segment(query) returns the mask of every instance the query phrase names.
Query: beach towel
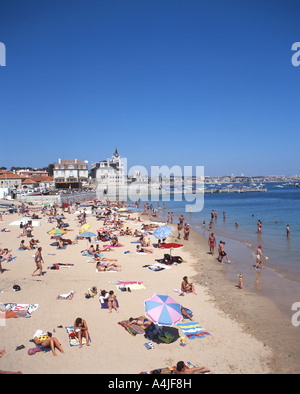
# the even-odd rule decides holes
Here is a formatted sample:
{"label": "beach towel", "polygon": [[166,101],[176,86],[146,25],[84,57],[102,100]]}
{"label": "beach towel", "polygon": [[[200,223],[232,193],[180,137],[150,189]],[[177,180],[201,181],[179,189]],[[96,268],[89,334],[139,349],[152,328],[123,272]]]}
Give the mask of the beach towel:
{"label": "beach towel", "polygon": [[156,263],[151,265],[146,265],[142,267],[147,267],[149,269],[153,271],[160,271],[166,269],[170,269],[171,267],[167,265],[160,263]]}
{"label": "beach towel", "polygon": [[125,287],[127,288],[128,286],[130,289],[131,290],[137,290],[146,289],[142,282],[125,282],[119,281],[114,283],[118,285],[117,286],[118,290],[120,290]]}
{"label": "beach towel", "polygon": [[58,295],[56,299],[59,300],[72,300],[74,297],[75,292],[74,291],[70,291],[69,293]]}
{"label": "beach towel", "polygon": [[[79,346],[79,341],[77,337],[75,336],[74,327],[75,326],[68,326],[70,327],[65,327],[65,328],[67,332],[69,341],[69,345],[72,347],[73,346]],[[86,340],[84,336],[82,339],[82,343],[83,345],[86,344]],[[89,336],[89,342],[91,342],[90,335]]]}
{"label": "beach towel", "polygon": [[[108,302],[109,301],[105,300],[101,303],[101,302],[100,300],[101,308],[102,309],[109,309],[108,306]],[[117,298],[116,300],[116,304],[117,308],[119,308],[119,304]]]}
{"label": "beach towel", "polygon": [[188,322],[184,323],[177,323],[177,325],[182,331],[184,335],[188,338],[192,340],[198,338],[203,338],[207,336],[208,336],[212,335],[210,334],[204,330],[204,328],[197,322]]}
{"label": "beach towel", "polygon": [[[128,333],[134,336],[135,336],[139,334],[145,334],[145,329],[147,328],[143,325],[131,324],[133,325],[128,326],[129,320],[125,320],[117,323],[122,326]],[[148,320],[145,316],[141,316],[137,319],[144,319]]]}
{"label": "beach towel", "polygon": [[191,292],[182,292],[181,289],[175,288],[173,288],[173,291],[177,292],[177,293],[186,295],[187,294],[191,294]]}
{"label": "beach towel", "polygon": [[17,318],[19,317],[30,318],[32,313],[38,309],[39,304],[24,304],[10,303],[6,303],[8,304],[3,304],[4,308],[5,316],[5,318]]}

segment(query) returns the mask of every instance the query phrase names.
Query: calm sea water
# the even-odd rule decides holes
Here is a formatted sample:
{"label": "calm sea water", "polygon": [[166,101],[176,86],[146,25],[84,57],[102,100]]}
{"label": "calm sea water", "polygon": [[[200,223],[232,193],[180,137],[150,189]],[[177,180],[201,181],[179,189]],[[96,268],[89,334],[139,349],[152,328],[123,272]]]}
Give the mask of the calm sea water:
{"label": "calm sea water", "polygon": [[[185,212],[185,205],[191,203],[186,201],[174,201],[174,196],[171,196],[171,201],[160,200],[160,208],[158,212],[161,217],[166,218],[168,212],[174,212],[174,224],[182,213],[187,223],[202,235],[202,224],[205,219],[207,231],[211,216],[211,211],[216,209],[218,216],[216,221],[214,218],[212,230],[215,234],[218,241],[223,238],[239,241],[245,245],[251,252],[255,252],[258,245],[262,245],[264,254],[269,257],[268,261],[263,260],[267,266],[275,270],[291,280],[300,280],[300,254],[298,250],[300,245],[300,189],[292,186],[285,186],[281,188],[276,188],[276,184],[266,184],[267,192],[235,193],[205,193],[204,198],[204,207],[202,211],[193,213]],[[257,220],[263,222],[261,235],[257,231]],[[286,225],[289,224],[291,232],[288,239],[286,232]],[[226,214],[226,220],[223,219],[223,210]],[[157,202],[153,202],[153,206],[157,209]],[[163,202],[166,206],[163,210]],[[237,228],[234,223],[239,224]],[[230,250],[226,250],[230,255]],[[235,258],[231,254],[230,258]]]}

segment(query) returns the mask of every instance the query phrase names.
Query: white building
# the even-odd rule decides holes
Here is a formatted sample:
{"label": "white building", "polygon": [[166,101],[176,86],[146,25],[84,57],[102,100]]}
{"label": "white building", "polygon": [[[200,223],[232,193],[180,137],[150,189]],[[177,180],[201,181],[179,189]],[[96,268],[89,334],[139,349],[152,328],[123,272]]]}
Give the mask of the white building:
{"label": "white building", "polygon": [[94,163],[92,161],[91,171],[90,175],[91,175],[92,180],[96,183],[98,187],[104,188],[124,186],[126,185],[126,178],[124,168],[124,164],[116,148],[114,153],[112,157],[102,161]]}
{"label": "white building", "polygon": [[64,160],[58,159],[58,162],[54,164],[54,170],[53,174],[55,185],[55,187],[60,188],[80,188],[83,184],[88,182],[88,162],[86,161],[84,162],[76,159],[74,160]]}

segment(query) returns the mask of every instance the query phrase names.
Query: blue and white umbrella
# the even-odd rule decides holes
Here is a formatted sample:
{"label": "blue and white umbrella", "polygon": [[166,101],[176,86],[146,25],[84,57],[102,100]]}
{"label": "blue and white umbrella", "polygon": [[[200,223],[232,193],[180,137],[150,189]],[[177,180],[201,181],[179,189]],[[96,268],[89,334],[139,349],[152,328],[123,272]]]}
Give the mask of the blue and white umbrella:
{"label": "blue and white umbrella", "polygon": [[165,225],[158,227],[154,230],[153,235],[158,239],[163,239],[171,235],[173,231],[172,227],[170,226]]}

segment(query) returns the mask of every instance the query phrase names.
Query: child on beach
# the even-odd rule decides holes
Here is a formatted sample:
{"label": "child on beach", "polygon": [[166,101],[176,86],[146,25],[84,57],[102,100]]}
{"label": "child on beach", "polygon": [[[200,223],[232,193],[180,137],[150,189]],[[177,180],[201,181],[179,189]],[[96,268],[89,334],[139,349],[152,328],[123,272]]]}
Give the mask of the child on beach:
{"label": "child on beach", "polygon": [[239,277],[239,281],[238,288],[243,289],[244,289],[243,284],[243,275],[241,274],[236,275]]}

